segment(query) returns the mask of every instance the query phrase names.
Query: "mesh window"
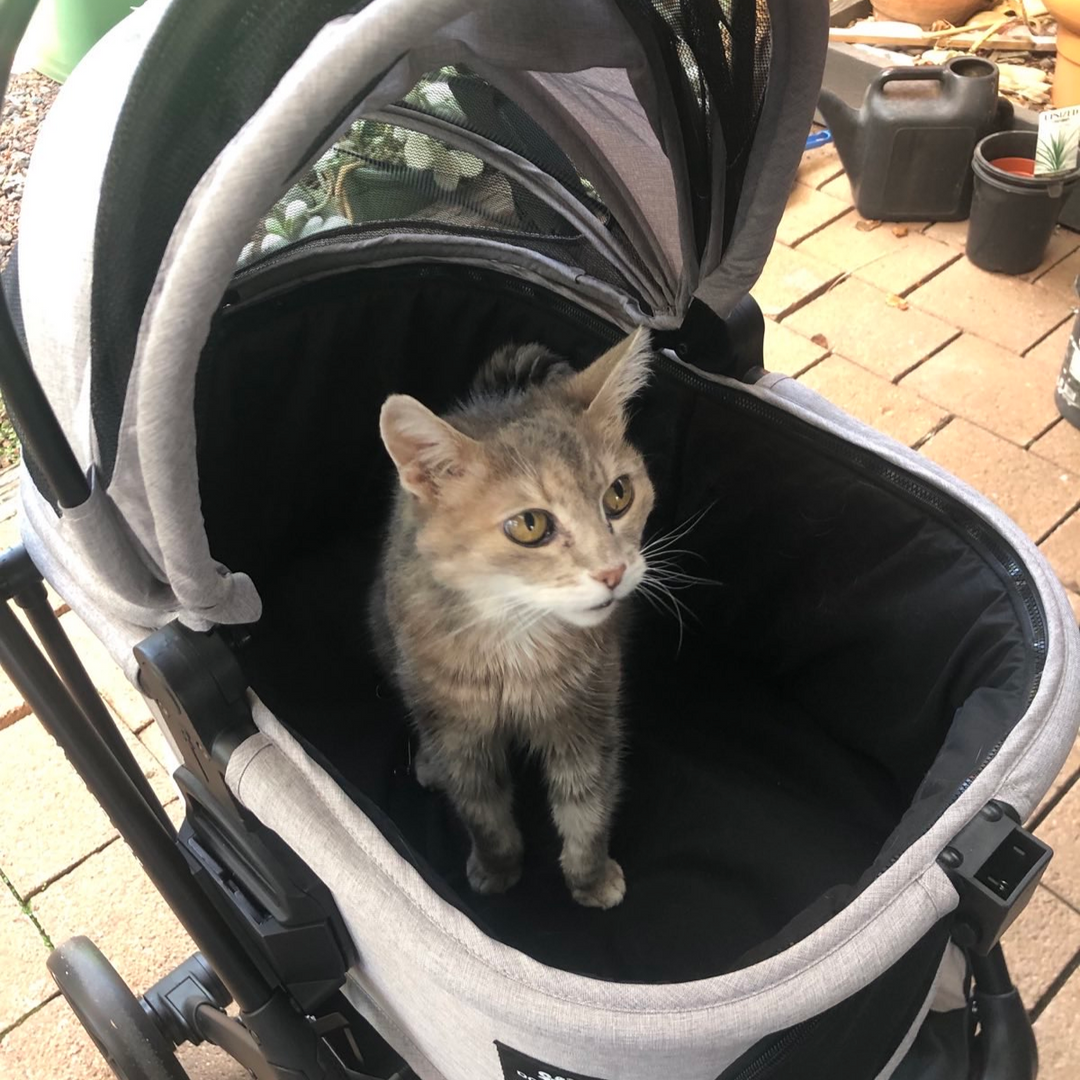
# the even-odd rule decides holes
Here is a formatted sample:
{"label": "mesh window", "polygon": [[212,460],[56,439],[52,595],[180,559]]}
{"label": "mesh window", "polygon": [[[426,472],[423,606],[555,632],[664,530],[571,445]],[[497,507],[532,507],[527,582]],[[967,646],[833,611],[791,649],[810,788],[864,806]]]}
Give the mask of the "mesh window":
{"label": "mesh window", "polygon": [[463,65],[444,68],[423,80],[406,98],[402,104],[468,130],[515,153],[535,165],[560,182],[567,191],[607,225],[612,225],[611,216],[594,187],[546,132],[506,95]]}
{"label": "mesh window", "polygon": [[711,114],[717,114],[723,133],[727,157],[724,194],[725,212],[724,243],[728,241],[741,195],[749,155],[766,90],[771,56],[771,26],[767,0],[619,0],[621,7],[641,37],[646,30],[656,40],[675,99],[685,140],[691,184],[695,197],[695,231],[700,255],[709,233],[708,208]]}
{"label": "mesh window", "polygon": [[[392,224],[413,232],[468,233],[506,238],[580,268],[640,299],[640,295],[571,222],[499,168],[424,131],[414,130],[403,115],[401,124],[359,118],[273,206],[240,256],[240,268],[304,240],[323,234],[388,234]],[[398,105],[469,130],[518,153],[556,178],[593,217],[623,243],[624,252],[635,254],[595,190],[539,126],[488,83],[458,66],[431,72]]]}

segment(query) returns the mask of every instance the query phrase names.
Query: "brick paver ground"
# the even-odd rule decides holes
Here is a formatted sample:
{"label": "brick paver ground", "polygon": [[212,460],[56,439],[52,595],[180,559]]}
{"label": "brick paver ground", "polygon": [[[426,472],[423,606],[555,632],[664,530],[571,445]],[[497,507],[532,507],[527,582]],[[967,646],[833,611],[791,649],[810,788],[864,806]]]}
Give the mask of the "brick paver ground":
{"label": "brick paver ground", "polygon": [[[1053,385],[1073,316],[1073,281],[1080,270],[1080,235],[1059,232],[1042,266],[1024,280],[986,275],[963,258],[965,223],[894,226],[860,221],[834,149],[807,154],[773,253],[755,294],[767,316],[766,367],[801,379],[862,420],[916,448],[995,498],[1040,544],[1080,609],[1080,433],[1058,418],[1052,404]],[[50,942],[81,932],[96,938],[139,991],[193,949],[184,932],[146,880],[132,856],[8,681],[0,676],[0,968],[0,1077],[9,1080],[94,1080],[110,1076],[44,973]],[[1050,872],[1005,941],[1016,979],[1036,1022],[1044,1080],[1072,1080],[1080,1071],[1080,812],[1080,752],[1077,747],[1033,818],[1036,828],[1057,850]],[[148,777],[164,799],[174,798],[163,765],[165,748],[146,707],[78,619],[69,612],[62,619]],[[194,1080],[237,1080],[243,1073],[210,1047],[186,1051],[184,1061]],[[0,548],[15,540],[15,528],[0,476]]]}

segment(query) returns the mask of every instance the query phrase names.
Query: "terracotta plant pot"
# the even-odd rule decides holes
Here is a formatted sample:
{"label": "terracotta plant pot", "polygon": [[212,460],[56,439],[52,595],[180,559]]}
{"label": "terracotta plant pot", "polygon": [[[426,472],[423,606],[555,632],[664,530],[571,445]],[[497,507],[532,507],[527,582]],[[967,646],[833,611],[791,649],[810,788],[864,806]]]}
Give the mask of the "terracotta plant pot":
{"label": "terracotta plant pot", "polygon": [[973,14],[992,7],[992,0],[874,0],[873,7],[875,15],[879,18],[919,24],[922,28],[929,28],[935,21],[944,20],[956,26],[963,25]]}
{"label": "terracotta plant pot", "polygon": [[995,168],[1012,175],[1034,177],[1035,159],[1019,157],[1002,157],[989,162]]}
{"label": "terracotta plant pot", "polygon": [[1046,6],[1057,22],[1057,59],[1053,87],[1052,104],[1058,108],[1080,104],[1080,0],[1047,0]]}

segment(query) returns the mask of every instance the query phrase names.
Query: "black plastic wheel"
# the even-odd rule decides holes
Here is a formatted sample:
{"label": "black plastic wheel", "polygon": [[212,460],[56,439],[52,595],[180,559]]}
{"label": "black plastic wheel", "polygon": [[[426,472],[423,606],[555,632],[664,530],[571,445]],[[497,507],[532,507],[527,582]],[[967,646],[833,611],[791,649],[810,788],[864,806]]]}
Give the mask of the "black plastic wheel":
{"label": "black plastic wheel", "polygon": [[54,950],[47,961],[49,971],[61,992],[119,1080],[191,1080],[177,1060],[170,1045],[124,981],[97,947],[88,938],[79,936],[69,940]]}

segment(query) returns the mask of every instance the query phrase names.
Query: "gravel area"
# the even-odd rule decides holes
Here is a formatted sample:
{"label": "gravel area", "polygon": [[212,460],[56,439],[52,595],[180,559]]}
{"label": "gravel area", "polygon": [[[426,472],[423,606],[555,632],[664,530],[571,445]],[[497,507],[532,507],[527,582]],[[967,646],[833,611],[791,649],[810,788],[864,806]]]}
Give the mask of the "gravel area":
{"label": "gravel area", "polygon": [[[6,263],[18,232],[18,219],[27,166],[41,124],[59,89],[58,84],[36,72],[31,71],[11,78],[0,116],[0,271]],[[0,399],[0,470],[19,461],[18,443],[3,404]]]}

